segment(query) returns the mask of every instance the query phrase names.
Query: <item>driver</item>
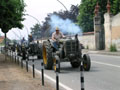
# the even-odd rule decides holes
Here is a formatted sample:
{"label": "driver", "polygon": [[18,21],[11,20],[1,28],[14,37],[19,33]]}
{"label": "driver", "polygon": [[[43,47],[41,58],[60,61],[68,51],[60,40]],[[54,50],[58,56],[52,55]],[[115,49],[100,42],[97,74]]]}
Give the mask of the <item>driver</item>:
{"label": "driver", "polygon": [[59,28],[57,26],[56,30],[52,35],[52,40],[55,41],[59,40],[59,39],[64,37],[63,33],[59,31]]}
{"label": "driver", "polygon": [[60,39],[64,37],[65,37],[62,32],[61,33],[58,27],[57,27],[55,32],[52,34],[53,45],[58,51],[58,43],[57,43],[59,40]]}

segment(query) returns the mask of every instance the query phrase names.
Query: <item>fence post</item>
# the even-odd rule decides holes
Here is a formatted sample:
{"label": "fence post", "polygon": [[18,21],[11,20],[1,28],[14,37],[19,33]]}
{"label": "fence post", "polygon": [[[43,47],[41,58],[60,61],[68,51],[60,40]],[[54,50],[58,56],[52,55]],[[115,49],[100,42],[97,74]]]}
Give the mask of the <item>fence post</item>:
{"label": "fence post", "polygon": [[42,84],[44,87],[44,67],[43,60],[41,60],[41,68],[42,80]]}
{"label": "fence post", "polygon": [[32,61],[33,65],[32,63],[33,71],[33,78],[35,78],[35,71],[34,60],[34,55]]}
{"label": "fence post", "polygon": [[15,64],[16,62],[16,55],[17,53],[15,51]]}
{"label": "fence post", "polygon": [[23,59],[21,59],[21,68],[23,68]]}
{"label": "fence post", "polygon": [[55,56],[56,60],[56,90],[59,90],[59,64],[57,56],[56,58]]}
{"label": "fence post", "polygon": [[80,68],[80,77],[81,81],[80,79],[81,83],[80,81],[81,85],[81,90],[85,90],[84,85],[84,79],[83,66],[83,61],[81,61]]}
{"label": "fence post", "polygon": [[17,54],[18,66],[19,64],[19,56]]}
{"label": "fence post", "polygon": [[26,62],[26,69],[28,73],[28,63],[29,55],[27,55]]}

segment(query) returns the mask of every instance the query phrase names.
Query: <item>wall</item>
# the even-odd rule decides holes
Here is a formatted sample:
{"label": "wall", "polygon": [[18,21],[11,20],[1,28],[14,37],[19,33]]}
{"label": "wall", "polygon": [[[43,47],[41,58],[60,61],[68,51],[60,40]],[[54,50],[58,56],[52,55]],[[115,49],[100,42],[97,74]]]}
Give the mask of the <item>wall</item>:
{"label": "wall", "polygon": [[[89,32],[87,33],[83,33],[83,35],[82,36],[78,36],[78,38],[81,44],[83,44],[83,45],[86,49],[88,47],[90,49],[95,49],[95,39],[94,32]],[[47,40],[45,38],[44,40],[43,38],[42,43]],[[41,43],[41,40],[38,41]],[[71,37],[74,38],[74,36]]]}
{"label": "wall", "polygon": [[106,50],[108,50],[109,49],[111,44],[116,44],[118,50],[119,48],[120,50],[120,13],[114,16],[112,16],[108,13],[107,12],[104,16],[105,20],[104,26],[105,32],[105,42]]}
{"label": "wall", "polygon": [[112,43],[115,43],[118,49],[120,49],[120,13],[118,14],[113,17],[112,18]]}
{"label": "wall", "polygon": [[86,49],[88,47],[90,49],[95,49],[95,38],[94,34],[86,34],[88,35],[79,36],[79,38],[78,38],[80,42],[80,44],[81,42]]}

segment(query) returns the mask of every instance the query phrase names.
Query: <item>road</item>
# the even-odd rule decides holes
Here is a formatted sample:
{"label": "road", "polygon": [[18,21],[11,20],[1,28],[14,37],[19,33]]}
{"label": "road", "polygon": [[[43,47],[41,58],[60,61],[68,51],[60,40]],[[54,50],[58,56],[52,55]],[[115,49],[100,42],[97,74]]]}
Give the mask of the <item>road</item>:
{"label": "road", "polygon": [[[116,56],[102,55],[94,54],[90,54],[91,60],[92,61],[91,70],[88,72],[85,71],[84,74],[85,84],[84,82],[85,86],[85,90],[120,90],[120,56]],[[76,69],[72,68],[69,62],[64,62],[62,63],[61,64],[61,73],[59,75],[60,83],[61,83],[66,86],[66,89],[76,90],[80,90],[80,72],[79,68]],[[55,79],[55,72],[52,70],[45,70],[45,74],[49,76],[53,79]],[[36,69],[40,70],[40,61],[35,61],[35,65]],[[28,63],[31,64],[31,62]],[[51,83],[53,82],[51,81],[50,81]],[[55,85],[55,83],[52,84]],[[62,88],[61,90],[63,90]]]}

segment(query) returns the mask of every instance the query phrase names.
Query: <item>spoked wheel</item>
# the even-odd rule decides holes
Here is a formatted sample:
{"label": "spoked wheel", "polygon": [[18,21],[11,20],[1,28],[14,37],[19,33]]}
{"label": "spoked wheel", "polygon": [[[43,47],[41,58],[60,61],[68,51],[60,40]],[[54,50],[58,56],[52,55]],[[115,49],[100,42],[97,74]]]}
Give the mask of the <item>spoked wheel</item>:
{"label": "spoked wheel", "polygon": [[56,67],[57,69],[56,62],[57,60],[58,62],[58,72],[60,72],[60,60],[59,56],[55,56],[53,59],[54,66],[53,67],[53,68],[56,73]]}
{"label": "spoked wheel", "polygon": [[88,54],[84,54],[83,57],[83,67],[85,71],[89,71],[91,66],[91,62],[90,57]]}

